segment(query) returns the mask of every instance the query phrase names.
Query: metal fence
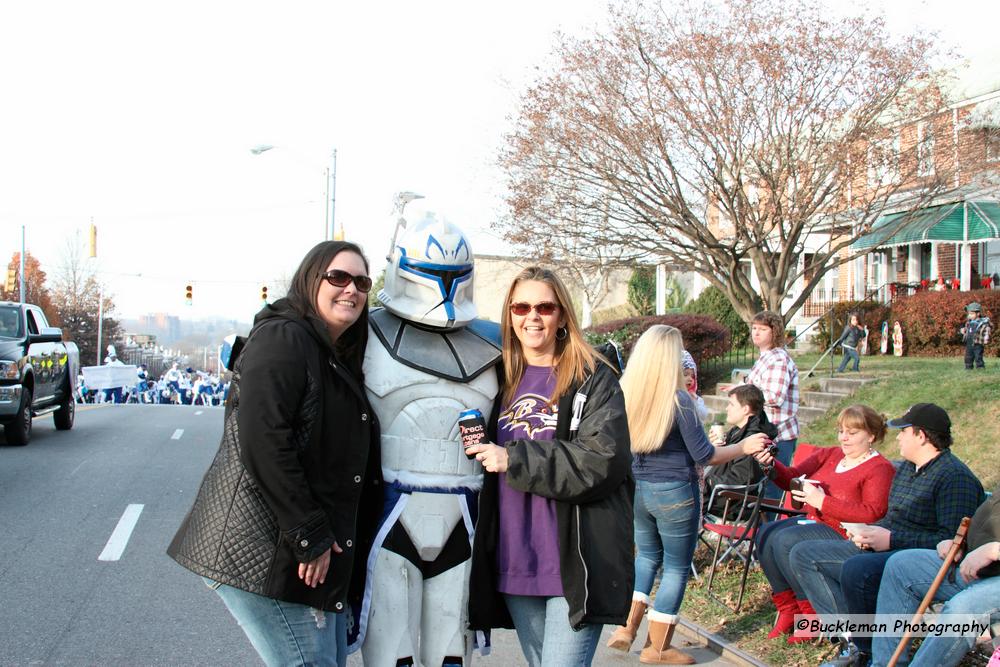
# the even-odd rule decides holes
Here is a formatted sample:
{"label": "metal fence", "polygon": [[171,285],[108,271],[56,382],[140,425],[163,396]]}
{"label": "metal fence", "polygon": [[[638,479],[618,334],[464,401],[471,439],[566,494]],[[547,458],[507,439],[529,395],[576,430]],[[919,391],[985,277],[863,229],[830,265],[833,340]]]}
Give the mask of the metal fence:
{"label": "metal fence", "polygon": [[735,368],[747,368],[751,367],[756,359],[757,353],[757,349],[750,343],[742,346],[729,348],[731,349],[723,355],[702,361],[699,371],[699,375],[709,375],[713,376],[718,375],[720,371]]}

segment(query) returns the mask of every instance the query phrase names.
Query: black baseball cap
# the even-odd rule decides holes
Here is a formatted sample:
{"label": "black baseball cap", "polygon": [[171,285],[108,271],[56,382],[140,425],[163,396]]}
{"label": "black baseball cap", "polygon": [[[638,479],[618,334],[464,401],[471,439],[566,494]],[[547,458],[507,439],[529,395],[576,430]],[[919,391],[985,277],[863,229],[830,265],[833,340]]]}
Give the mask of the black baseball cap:
{"label": "black baseball cap", "polygon": [[951,422],[947,412],[941,407],[931,403],[919,403],[910,407],[904,415],[899,418],[887,421],[887,425],[892,428],[902,429],[909,426],[913,426],[943,434],[950,434]]}

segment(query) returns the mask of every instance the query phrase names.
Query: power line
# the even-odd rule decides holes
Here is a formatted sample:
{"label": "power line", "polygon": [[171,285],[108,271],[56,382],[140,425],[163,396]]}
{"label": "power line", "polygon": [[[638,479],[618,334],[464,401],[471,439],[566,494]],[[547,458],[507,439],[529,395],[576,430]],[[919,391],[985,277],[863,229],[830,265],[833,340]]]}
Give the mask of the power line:
{"label": "power line", "polygon": [[183,283],[200,284],[204,285],[213,284],[248,284],[259,285],[265,283],[271,284],[291,280],[287,277],[266,279],[203,279],[193,278],[183,275],[174,275],[170,276],[162,275],[153,275],[141,273],[118,272],[108,271],[98,271],[94,273],[99,276],[107,276],[128,277],[152,280],[167,281],[174,281]]}

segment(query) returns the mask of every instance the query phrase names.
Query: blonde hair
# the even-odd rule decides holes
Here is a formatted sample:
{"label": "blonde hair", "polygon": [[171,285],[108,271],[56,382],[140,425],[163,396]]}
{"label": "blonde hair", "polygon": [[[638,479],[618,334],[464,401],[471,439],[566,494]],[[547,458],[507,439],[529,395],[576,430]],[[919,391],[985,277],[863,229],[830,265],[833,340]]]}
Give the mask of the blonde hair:
{"label": "blonde hair", "polygon": [[683,341],[679,330],[669,325],[654,325],[644,332],[635,345],[620,383],[623,391],[633,453],[644,454],[659,449],[674,425],[679,407],[678,392],[684,385],[682,370]]}
{"label": "blonde hair", "polygon": [[556,385],[549,402],[554,405],[560,397],[569,392],[573,385],[584,381],[596,368],[597,354],[584,338],[573,309],[572,302],[564,285],[551,270],[532,265],[524,269],[514,278],[507,292],[501,317],[502,348],[505,376],[504,404],[509,404],[514,398],[527,364],[519,341],[514,334],[510,311],[512,295],[518,284],[527,281],[543,282],[551,287],[557,300],[567,334],[560,340],[557,336],[554,364],[556,375]]}

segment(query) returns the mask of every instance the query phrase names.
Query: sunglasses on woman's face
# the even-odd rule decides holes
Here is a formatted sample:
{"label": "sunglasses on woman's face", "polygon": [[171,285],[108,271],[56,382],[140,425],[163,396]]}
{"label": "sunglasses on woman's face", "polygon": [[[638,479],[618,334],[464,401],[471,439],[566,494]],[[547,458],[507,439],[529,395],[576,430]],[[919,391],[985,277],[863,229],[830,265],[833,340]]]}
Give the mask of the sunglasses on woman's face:
{"label": "sunglasses on woman's face", "polygon": [[540,316],[551,316],[558,310],[559,305],[552,302],[541,302],[533,305],[523,302],[510,303],[509,309],[511,313],[518,316],[527,316],[533,308]]}
{"label": "sunglasses on woman's face", "polygon": [[373,285],[372,281],[369,276],[359,275],[356,276],[342,270],[335,269],[325,272],[321,277],[327,281],[330,285],[343,288],[353,281],[358,291],[364,293],[368,293]]}

